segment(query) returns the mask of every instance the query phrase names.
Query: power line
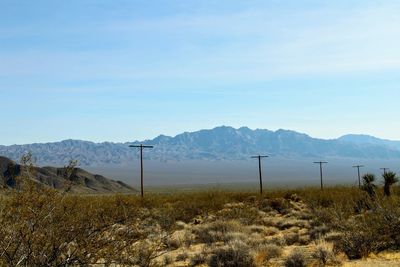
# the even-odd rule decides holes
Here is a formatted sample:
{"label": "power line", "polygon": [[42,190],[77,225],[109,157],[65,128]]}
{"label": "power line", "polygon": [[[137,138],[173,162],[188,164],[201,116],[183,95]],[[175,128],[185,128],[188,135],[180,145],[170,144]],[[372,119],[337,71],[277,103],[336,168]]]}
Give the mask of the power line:
{"label": "power line", "polygon": [[259,155],[257,156],[253,156],[250,158],[256,158],[258,159],[259,167],[259,171],[260,187],[260,193],[262,196],[263,192],[262,175],[261,159],[263,158],[267,158],[270,156],[263,155]]}
{"label": "power line", "polygon": [[138,148],[140,148],[140,152],[141,170],[141,196],[143,199],[144,195],[144,177],[143,160],[143,149],[146,148],[153,148],[154,146],[145,145],[141,144],[142,145],[129,145],[129,147]]}
{"label": "power line", "polygon": [[354,166],[353,167],[353,168],[357,168],[358,172],[358,176],[359,188],[361,188],[361,179],[360,168],[366,167],[363,165],[356,165]]}
{"label": "power line", "polygon": [[323,164],[328,164],[328,162],[320,161],[318,162],[314,162],[314,164],[319,164],[320,166],[320,176],[321,190],[323,190],[323,167],[322,169]]}

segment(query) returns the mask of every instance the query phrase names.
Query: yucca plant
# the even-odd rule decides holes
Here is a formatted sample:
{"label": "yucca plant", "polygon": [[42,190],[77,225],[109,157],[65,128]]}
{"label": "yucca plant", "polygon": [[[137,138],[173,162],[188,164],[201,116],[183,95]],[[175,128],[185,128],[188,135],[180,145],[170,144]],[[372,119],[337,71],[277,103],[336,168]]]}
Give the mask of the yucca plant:
{"label": "yucca plant", "polygon": [[382,175],[383,179],[384,187],[384,192],[385,196],[389,197],[391,194],[391,190],[390,190],[392,185],[396,184],[398,181],[397,174],[394,172],[386,172]]}
{"label": "yucca plant", "polygon": [[362,190],[366,191],[371,198],[375,197],[376,192],[375,191],[376,186],[374,183],[374,182],[376,179],[375,175],[370,173],[366,173],[362,178],[363,182]]}

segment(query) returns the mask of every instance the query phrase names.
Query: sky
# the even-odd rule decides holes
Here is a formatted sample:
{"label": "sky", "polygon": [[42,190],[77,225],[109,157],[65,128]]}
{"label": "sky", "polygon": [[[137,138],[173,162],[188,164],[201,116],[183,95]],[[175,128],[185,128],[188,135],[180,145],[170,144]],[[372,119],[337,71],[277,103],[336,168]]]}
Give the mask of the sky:
{"label": "sky", "polygon": [[30,1],[0,0],[0,144],[6,145],[74,139],[121,142],[154,138],[159,134],[174,135],[184,132],[225,125],[276,130],[281,128],[299,131],[320,138],[336,138],[344,134],[355,133],[369,134],[384,138],[400,140],[400,1],[344,0],[298,0],[294,1],[266,0],[241,1],[233,0],[108,0]]}

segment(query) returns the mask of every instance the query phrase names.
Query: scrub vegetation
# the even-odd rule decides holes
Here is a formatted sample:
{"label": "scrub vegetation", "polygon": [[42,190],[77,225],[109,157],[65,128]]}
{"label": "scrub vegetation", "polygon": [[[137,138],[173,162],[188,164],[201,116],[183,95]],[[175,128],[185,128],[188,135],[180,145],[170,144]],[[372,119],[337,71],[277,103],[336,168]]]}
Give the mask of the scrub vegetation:
{"label": "scrub vegetation", "polygon": [[[333,266],[361,264],[372,258],[377,263],[391,264],[400,248],[400,191],[396,185],[397,179],[394,173],[386,173],[380,184],[373,175],[365,174],[363,188],[337,187],[326,188],[322,191],[315,188],[270,191],[261,196],[254,192],[209,191],[186,193],[147,194],[143,200],[138,195],[79,195],[58,191],[35,183],[32,179],[32,166],[26,158],[21,175],[17,178],[18,185],[13,189],[4,190],[0,199],[0,266],[196,266]],[[65,175],[69,175],[74,167],[74,163],[65,168]]]}

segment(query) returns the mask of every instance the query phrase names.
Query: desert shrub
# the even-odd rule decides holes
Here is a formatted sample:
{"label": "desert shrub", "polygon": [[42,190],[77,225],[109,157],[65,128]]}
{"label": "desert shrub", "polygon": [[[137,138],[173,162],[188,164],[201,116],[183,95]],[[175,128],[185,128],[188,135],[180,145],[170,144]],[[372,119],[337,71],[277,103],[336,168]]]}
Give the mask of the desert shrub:
{"label": "desert shrub", "polygon": [[312,213],[308,212],[305,212],[303,211],[299,213],[298,216],[299,219],[302,220],[310,221],[311,220],[315,217],[314,216]]}
{"label": "desert shrub", "polygon": [[178,254],[176,258],[177,261],[185,261],[189,258],[189,254],[187,252],[183,252],[183,253]]}
{"label": "desert shrub", "polygon": [[263,245],[258,248],[256,253],[255,256],[255,263],[260,266],[262,266],[269,262],[271,259],[275,258],[279,258],[282,254],[282,248],[279,246],[271,244],[266,244],[268,245]]}
{"label": "desert shrub", "polygon": [[350,259],[357,259],[368,256],[372,252],[378,252],[390,249],[396,249],[400,248],[400,220],[400,210],[398,201],[389,199],[381,200],[377,199],[371,212],[357,216],[350,220],[342,224],[342,235],[336,243],[335,247],[337,250],[345,252]]}
{"label": "desert shrub", "polygon": [[276,227],[281,230],[286,230],[295,227],[306,228],[304,227],[308,226],[308,223],[304,222],[306,221],[299,220],[292,218],[286,218],[288,219],[281,220],[276,223]]}
{"label": "desert shrub", "polygon": [[285,260],[284,263],[285,267],[305,267],[306,265],[306,261],[305,256],[303,252],[299,250],[296,250],[290,254]]}
{"label": "desert shrub", "polygon": [[303,199],[301,197],[294,192],[292,191],[288,192],[287,191],[284,195],[284,198],[288,200],[290,200],[295,202],[299,202]]}
{"label": "desert shrub", "polygon": [[230,208],[224,209],[217,213],[219,218],[223,218],[225,220],[236,220],[243,224],[247,225],[251,225],[260,221],[260,216],[258,210],[253,207],[251,207],[247,205],[242,205],[244,206],[237,206]]}
{"label": "desert shrub", "polygon": [[259,225],[251,225],[249,228],[250,231],[254,233],[265,233],[266,227]]}
{"label": "desert shrub", "polygon": [[300,235],[297,233],[287,233],[289,234],[285,234],[284,237],[286,245],[290,246],[295,244],[298,243],[299,243],[300,239]]}
{"label": "desert shrub", "polygon": [[279,229],[275,227],[269,226],[271,227],[266,227],[264,231],[264,234],[267,236],[273,236],[279,233]]}
{"label": "desert shrub", "polygon": [[268,243],[271,244],[279,246],[284,246],[286,245],[286,241],[283,237],[279,236],[274,236],[268,239],[267,240]]}
{"label": "desert shrub", "polygon": [[281,214],[286,214],[290,211],[291,207],[290,202],[287,200],[283,198],[273,198],[275,199],[270,199],[266,200],[262,203],[263,205],[260,209],[262,210],[266,208],[264,207],[270,207],[271,209],[276,211]]}
{"label": "desert shrub", "polygon": [[178,238],[174,236],[166,236],[163,240],[164,245],[170,250],[174,250],[180,248],[182,244],[183,239],[181,240]]}
{"label": "desert shrub", "polygon": [[[159,256],[158,252],[159,246],[145,240],[146,241],[141,241],[132,249],[125,255],[121,255],[125,257],[116,261],[107,262],[105,263],[109,264],[117,262],[122,265],[129,266],[138,266],[149,267],[154,266],[153,260]],[[172,259],[169,257],[163,259],[169,261]],[[118,253],[117,251],[113,253]]]}
{"label": "desert shrub", "polygon": [[334,261],[334,254],[331,248],[325,243],[319,243],[316,248],[311,255],[313,259],[315,259],[319,265],[320,266],[324,266],[330,261]]}
{"label": "desert shrub", "polygon": [[310,236],[307,234],[303,234],[299,236],[298,244],[301,245],[308,245],[311,241]]}
{"label": "desert shrub", "polygon": [[[285,245],[285,240],[279,236],[265,236],[278,234],[278,228],[264,226],[277,226],[283,229],[294,226],[311,228],[309,232],[301,233],[301,237],[309,233],[312,239],[318,239],[333,229],[337,232],[335,249],[344,252],[351,258],[360,258],[371,252],[400,248],[399,198],[400,190],[394,185],[392,197],[380,199],[379,191],[372,201],[364,191],[344,187],[326,188],[323,193],[315,189],[306,189],[291,191],[290,195],[297,193],[310,208],[311,227],[299,224],[304,222],[290,221],[286,224],[281,222],[296,216],[292,209],[305,210],[303,203],[294,203],[295,197],[286,196],[290,201],[282,198],[286,192],[280,191],[269,193],[269,200],[250,193],[234,193],[218,191],[206,192],[194,192],[186,194],[148,194],[143,201],[137,196],[110,195],[106,196],[79,196],[57,191],[29,182],[30,172],[29,168],[24,168],[21,173],[23,177],[16,180],[21,184],[14,190],[5,192],[0,198],[0,266],[14,266],[18,264],[28,266],[82,266],[99,263],[110,264],[150,266],[155,263],[154,259],[160,260],[165,248],[176,249],[184,242],[188,247],[195,241],[210,244],[224,242],[225,246],[218,248],[212,247],[211,257],[218,266],[224,266],[221,259],[238,259],[252,267],[255,263],[249,259],[249,247],[242,243],[248,243],[256,248],[261,244],[267,244],[281,246]],[[178,239],[167,238],[178,229],[183,229],[196,218],[200,218],[199,223]],[[210,259],[202,253],[190,258],[193,265],[206,263]],[[280,218],[266,218],[257,208],[287,215]],[[259,250],[256,255],[265,259],[272,257],[268,252]],[[245,227],[260,221],[263,227]],[[321,251],[314,258],[325,259],[325,253]],[[356,202],[363,198],[369,201],[360,204]],[[259,242],[259,236],[266,242]]]}
{"label": "desert shrub", "polygon": [[311,240],[315,240],[323,238],[330,230],[326,225],[319,225],[321,226],[316,226],[311,229],[310,229],[309,233],[310,237]]}
{"label": "desert shrub", "polygon": [[[15,190],[9,191],[2,202],[0,217],[0,266],[52,266],[85,265],[94,264],[100,261],[107,263],[115,262],[130,264],[139,258],[148,260],[143,266],[149,265],[149,261],[156,256],[156,244],[152,244],[143,251],[131,245],[147,237],[154,231],[156,224],[147,214],[140,211],[138,202],[134,199],[129,199],[123,196],[95,196],[97,197],[70,195],[38,184],[32,179],[34,168],[25,160],[20,176],[15,178],[18,184]],[[64,169],[67,176],[70,170],[74,170],[73,166],[68,166]],[[144,253],[150,256],[146,257],[139,256]],[[143,222],[142,226],[137,222]]]}
{"label": "desert shrub", "polygon": [[202,243],[211,244],[217,242],[227,242],[231,239],[228,234],[235,232],[239,232],[243,229],[238,222],[234,221],[216,221],[206,225],[201,225],[197,227],[192,230],[196,237],[198,242]]}
{"label": "desert shrub", "polygon": [[305,203],[307,203],[311,210],[320,209],[333,208],[352,215],[355,200],[363,197],[363,192],[356,188],[344,187],[328,187],[330,188],[325,188],[323,192],[319,189],[308,188],[297,191],[297,194],[301,196]]}
{"label": "desert shrub", "polygon": [[255,266],[254,260],[250,252],[250,248],[245,244],[241,242],[235,242],[230,244],[223,247],[219,247],[212,250],[210,254],[210,258],[208,263],[210,267],[244,267],[242,266],[250,267]]}
{"label": "desert shrub", "polygon": [[[121,210],[117,210],[109,206],[102,206],[94,201],[83,201],[78,197],[66,197],[53,189],[43,188],[32,184],[25,187],[23,191],[16,191],[11,194],[4,204],[4,209],[0,219],[1,228],[0,233],[0,247],[2,251],[0,258],[0,263],[11,265],[21,264],[34,266],[53,265],[59,265],[93,263],[97,261],[100,256],[108,255],[110,250],[117,246],[122,250],[122,243],[127,241],[134,242],[141,238],[141,233],[134,227],[119,230],[114,227],[117,223],[134,224],[131,220],[125,216]],[[108,236],[112,234],[114,237],[112,241]]]}
{"label": "desert shrub", "polygon": [[344,252],[349,259],[360,259],[368,256],[371,252],[375,250],[374,245],[374,241],[372,236],[370,233],[357,230],[353,231],[344,233],[341,237],[335,244],[335,250]]}
{"label": "desert shrub", "polygon": [[163,259],[163,263],[165,267],[166,266],[172,264],[174,262],[174,258],[170,255],[165,255]]}
{"label": "desert shrub", "polygon": [[202,252],[203,253],[199,253],[192,256],[190,260],[190,266],[192,266],[192,267],[206,263],[207,259],[206,254]]}

